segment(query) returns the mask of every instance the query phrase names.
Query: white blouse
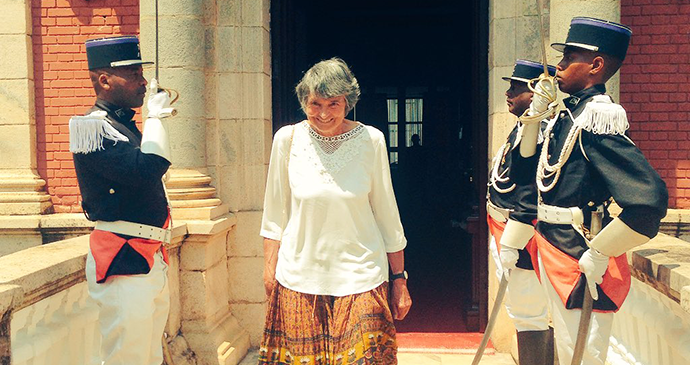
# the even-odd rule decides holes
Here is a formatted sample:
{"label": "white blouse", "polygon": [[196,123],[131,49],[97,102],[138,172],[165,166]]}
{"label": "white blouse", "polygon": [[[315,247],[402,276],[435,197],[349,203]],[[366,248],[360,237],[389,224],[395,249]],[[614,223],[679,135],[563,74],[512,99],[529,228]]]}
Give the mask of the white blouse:
{"label": "white blouse", "polygon": [[341,296],[365,292],[375,288],[388,279],[388,262],[386,253],[396,252],[405,248],[406,242],[392,186],[387,152],[384,135],[378,129],[360,124],[350,131],[335,137],[323,137],[318,134],[304,121],[294,125],[286,126],[277,131],[274,138],[269,166],[261,231],[260,235],[266,238],[281,241],[276,270],[276,280],[290,290],[311,294]]}

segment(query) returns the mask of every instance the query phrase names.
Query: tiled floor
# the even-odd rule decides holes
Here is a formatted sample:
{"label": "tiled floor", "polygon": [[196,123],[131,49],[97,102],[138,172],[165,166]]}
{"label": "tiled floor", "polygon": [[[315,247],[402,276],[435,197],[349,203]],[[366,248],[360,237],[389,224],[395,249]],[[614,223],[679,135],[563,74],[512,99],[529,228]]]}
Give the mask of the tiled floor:
{"label": "tiled floor", "polygon": [[[473,355],[443,354],[430,354],[402,353],[398,355],[399,365],[470,365],[473,359]],[[515,363],[509,354],[503,354],[498,353],[490,355],[485,355],[479,365],[515,365]],[[258,361],[258,351],[251,351],[239,365],[256,365]]]}

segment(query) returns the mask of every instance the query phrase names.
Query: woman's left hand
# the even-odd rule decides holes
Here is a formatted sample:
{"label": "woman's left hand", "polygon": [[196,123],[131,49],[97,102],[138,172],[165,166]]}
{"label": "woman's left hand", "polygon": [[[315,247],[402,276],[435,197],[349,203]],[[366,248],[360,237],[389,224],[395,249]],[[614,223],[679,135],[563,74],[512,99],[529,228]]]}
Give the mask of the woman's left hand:
{"label": "woman's left hand", "polygon": [[391,296],[391,307],[394,319],[397,320],[403,320],[406,316],[411,308],[412,302],[407,286],[407,280],[403,279],[393,280]]}

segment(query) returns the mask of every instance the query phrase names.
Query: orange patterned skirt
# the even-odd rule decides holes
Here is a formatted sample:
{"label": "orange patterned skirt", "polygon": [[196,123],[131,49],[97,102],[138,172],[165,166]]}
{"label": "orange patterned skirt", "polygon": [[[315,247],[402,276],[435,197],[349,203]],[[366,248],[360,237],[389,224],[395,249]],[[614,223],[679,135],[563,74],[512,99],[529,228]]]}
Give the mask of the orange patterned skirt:
{"label": "orange patterned skirt", "polygon": [[367,292],[340,297],[299,293],[277,284],[269,299],[265,325],[259,353],[259,365],[397,365],[397,346],[392,315],[388,303],[388,283],[385,282],[378,287]]}

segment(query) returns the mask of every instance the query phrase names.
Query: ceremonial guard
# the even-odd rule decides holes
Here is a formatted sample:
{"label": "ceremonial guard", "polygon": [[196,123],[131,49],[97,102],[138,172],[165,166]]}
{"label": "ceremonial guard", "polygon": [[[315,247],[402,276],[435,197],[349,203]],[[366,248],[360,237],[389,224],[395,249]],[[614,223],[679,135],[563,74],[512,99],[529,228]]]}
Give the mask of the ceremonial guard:
{"label": "ceremonial guard", "polygon": [[[487,220],[492,237],[490,249],[499,270],[499,276],[509,275],[507,291],[506,309],[517,330],[519,361],[520,365],[540,365],[553,363],[553,335],[549,328],[547,301],[533,268],[530,251],[536,250],[531,241],[532,237],[511,234],[512,226],[516,224],[532,226],[537,217],[536,196],[536,184],[517,185],[510,180],[512,156],[511,152],[519,142],[522,135],[522,124],[518,121],[505,142],[498,151],[493,160],[487,192]],[[512,75],[502,79],[511,82],[506,94],[509,111],[519,117],[529,108],[532,94],[527,85],[530,80],[539,77],[544,68],[542,64],[526,60],[517,60]],[[555,67],[549,65],[548,70],[551,75],[555,74]]]}
{"label": "ceremonial guard", "polygon": [[89,293],[99,306],[99,323],[102,335],[101,352],[103,365],[159,365],[163,362],[161,341],[169,310],[169,297],[167,273],[167,257],[163,244],[170,241],[170,215],[162,178],[170,166],[170,152],[167,134],[159,120],[172,114],[169,94],[159,90],[154,79],[151,83],[151,93],[148,102],[148,115],[142,135],[135,125],[133,108],[142,107],[148,84],[142,73],[142,64],[152,63],[141,61],[138,38],[133,35],[85,41],[89,72],[97,98],[94,107],[84,116],[76,116],[70,119],[70,150],[73,155],[85,216],[97,224],[90,237],[90,248],[87,258],[86,271]]}
{"label": "ceremonial guard", "polygon": [[[666,213],[668,196],[665,184],[627,134],[628,122],[625,110],[607,95],[604,83],[617,72],[625,57],[632,32],[627,26],[604,20],[577,16],[572,20],[566,41],[551,46],[564,54],[557,67],[556,80],[561,91],[571,95],[564,100],[565,109],[557,113],[554,81],[544,76],[537,85],[529,113],[520,119],[526,124],[519,148],[515,148],[511,177],[519,184],[532,183],[536,179],[538,190],[538,219],[535,238],[538,250],[540,279],[549,299],[560,365],[567,365],[579,358],[575,349],[576,338],[584,343],[583,364],[605,364],[614,312],[620,308],[630,288],[631,278],[625,251],[646,242],[657,234],[660,221]],[[589,329],[578,335],[579,320],[593,300],[593,309]],[[543,115],[552,115],[543,134],[544,140],[541,148],[537,148],[536,130]],[[610,217],[607,208],[612,198],[623,211],[615,218]],[[532,235],[532,227],[524,224],[522,232],[526,237]]]}

